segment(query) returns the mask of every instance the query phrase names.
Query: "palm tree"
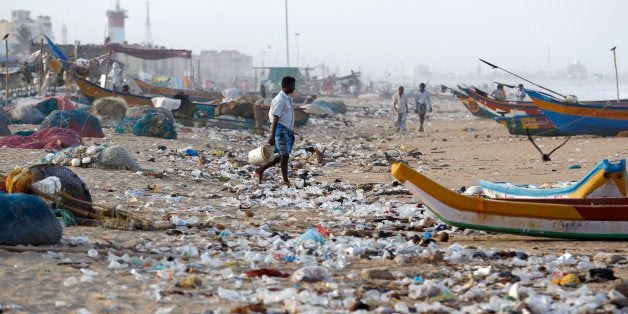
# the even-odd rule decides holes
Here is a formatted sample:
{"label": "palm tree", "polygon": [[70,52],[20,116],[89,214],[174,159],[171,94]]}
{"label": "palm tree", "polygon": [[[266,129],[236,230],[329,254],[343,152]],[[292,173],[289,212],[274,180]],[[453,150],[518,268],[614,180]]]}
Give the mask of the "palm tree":
{"label": "palm tree", "polygon": [[21,46],[28,46],[33,43],[32,42],[31,33],[30,29],[26,26],[25,25],[21,25],[16,31],[17,32],[15,36]]}

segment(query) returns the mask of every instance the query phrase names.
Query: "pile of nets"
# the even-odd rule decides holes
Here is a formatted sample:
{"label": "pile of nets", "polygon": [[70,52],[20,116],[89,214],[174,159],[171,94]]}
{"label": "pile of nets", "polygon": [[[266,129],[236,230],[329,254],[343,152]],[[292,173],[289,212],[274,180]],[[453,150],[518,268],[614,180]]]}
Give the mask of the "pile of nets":
{"label": "pile of nets", "polygon": [[55,110],[72,110],[76,108],[72,102],[65,96],[51,96],[42,100],[35,98],[27,98],[9,109],[9,113],[13,123],[20,124],[40,124],[49,114]]}
{"label": "pile of nets", "polygon": [[55,205],[62,208],[70,207],[85,212],[81,214],[75,211],[74,215],[81,218],[88,218],[88,213],[94,213],[94,209],[91,205],[92,197],[86,183],[78,175],[68,168],[63,166],[55,165],[40,164],[31,166],[28,169],[32,175],[35,182],[42,180],[49,177],[54,177],[58,178],[61,185],[61,191],[62,195],[71,196],[68,198],[61,198]]}
{"label": "pile of nets", "polygon": [[11,119],[7,112],[1,108],[0,109],[0,136],[5,136],[10,135],[12,134],[8,126],[11,123]]}
{"label": "pile of nets", "polygon": [[47,164],[52,164],[66,166],[92,167],[113,170],[120,170],[141,171],[142,169],[132,157],[128,153],[125,149],[119,146],[80,146],[72,147],[46,155],[40,162]]}
{"label": "pile of nets", "polygon": [[40,129],[44,129],[54,127],[67,129],[71,129],[78,132],[82,137],[93,137],[102,138],[104,135],[100,122],[95,116],[84,110],[69,110],[65,111],[55,110],[49,114],[40,125]]}
{"label": "pile of nets", "polygon": [[177,136],[174,125],[174,118],[172,114],[169,110],[162,108],[156,108],[149,106],[139,106],[137,107],[129,108],[124,119],[117,124],[115,129],[117,133],[131,133],[138,136],[153,137],[168,139],[176,139]]}
{"label": "pile of nets", "polygon": [[116,123],[124,118],[129,107],[125,99],[120,97],[103,97],[105,98],[100,98],[94,101],[93,106],[89,111],[96,116],[100,121],[102,125],[107,126],[115,126]]}
{"label": "pile of nets", "polygon": [[5,194],[0,192],[0,245],[46,245],[55,244],[62,238],[62,226],[49,205],[38,197],[33,195],[21,193],[13,194]]}
{"label": "pile of nets", "polygon": [[79,133],[71,129],[66,129],[51,127],[52,128],[43,129],[29,135],[13,135],[2,138],[0,138],[0,147],[6,146],[12,148],[35,149],[43,149],[57,151],[64,148],[82,144],[82,139]]}

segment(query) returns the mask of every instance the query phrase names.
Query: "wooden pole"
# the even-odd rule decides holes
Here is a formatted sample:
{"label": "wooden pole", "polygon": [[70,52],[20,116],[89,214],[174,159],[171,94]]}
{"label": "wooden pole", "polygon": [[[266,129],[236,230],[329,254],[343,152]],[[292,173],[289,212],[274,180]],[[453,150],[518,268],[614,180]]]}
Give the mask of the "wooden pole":
{"label": "wooden pole", "polygon": [[40,61],[39,74],[39,90],[41,91],[44,81],[44,77],[45,73],[44,68],[45,68],[43,58],[43,49],[44,41],[43,37],[42,37],[40,45],[40,53],[39,57]]}
{"label": "wooden pole", "polygon": [[616,83],[617,97],[617,101],[620,102],[619,89],[618,74],[618,70],[616,60],[616,52],[615,54],[616,47],[614,47],[610,50],[613,52],[614,62],[614,66],[616,74]]}
{"label": "wooden pole", "polygon": [[[107,63],[106,68],[105,79],[103,83],[103,87],[106,88],[106,84],[107,84],[109,70],[110,62],[112,51],[113,50],[109,50],[107,58]],[[113,91],[113,88],[112,89]]]}
{"label": "wooden pole", "polygon": [[5,82],[5,106],[8,106],[9,92],[9,76],[8,55],[8,38],[9,34],[8,33],[4,36],[5,46],[5,67],[6,71]]}

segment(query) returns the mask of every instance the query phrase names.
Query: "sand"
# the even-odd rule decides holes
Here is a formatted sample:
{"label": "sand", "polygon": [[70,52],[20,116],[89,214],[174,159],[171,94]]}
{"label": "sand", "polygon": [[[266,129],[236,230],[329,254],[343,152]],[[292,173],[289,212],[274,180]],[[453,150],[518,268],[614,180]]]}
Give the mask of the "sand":
{"label": "sand", "polygon": [[[353,299],[359,298],[373,310],[403,302],[412,307],[423,301],[409,298],[407,277],[439,278],[438,273],[452,278],[456,272],[474,273],[469,267],[492,267],[493,271],[513,271],[512,257],[455,262],[438,260],[396,259],[378,248],[370,255],[347,258],[346,268],[328,267],[332,282],[296,283],[287,278],[257,279],[246,276],[247,271],[257,268],[273,268],[289,274],[302,267],[305,263],[285,261],[285,255],[273,261],[249,262],[256,256],[267,254],[272,247],[259,232],[276,233],[287,238],[297,237],[318,224],[332,232],[325,240],[333,243],[335,237],[354,236],[356,241],[387,237],[386,232],[406,240],[424,232],[396,212],[398,204],[416,204],[417,200],[395,187],[383,154],[391,149],[398,151],[409,164],[448,188],[455,189],[476,185],[478,179],[524,183],[538,183],[579,180],[603,158],[614,160],[627,156],[628,146],[625,138],[575,136],[551,155],[552,162],[542,162],[541,155],[526,138],[510,136],[504,127],[491,120],[473,117],[456,100],[438,99],[423,133],[418,133],[417,115],[411,114],[406,134],[394,133],[387,99],[340,99],[351,106],[347,115],[334,118],[312,118],[308,126],[297,128],[297,148],[307,145],[327,147],[324,166],[317,164],[314,157],[299,154],[292,159],[302,162],[311,175],[305,185],[330,187],[326,197],[354,195],[356,186],[395,192],[372,197],[376,204],[362,211],[357,207],[322,201],[320,196],[301,196],[303,181],[294,175],[291,179],[297,188],[284,189],[277,169],[268,170],[265,184],[258,186],[252,178],[252,168],[246,161],[247,152],[264,143],[264,138],[245,131],[223,131],[212,128],[178,128],[178,140],[144,138],[105,129],[106,138],[84,138],[84,145],[121,145],[147,171],[143,172],[89,168],[72,168],[89,186],[94,202],[106,207],[116,207],[150,222],[166,221],[175,215],[182,219],[195,218],[199,223],[188,228],[154,231],[109,229],[98,226],[73,226],[64,228],[63,241],[56,246],[1,248],[0,309],[10,313],[228,313],[235,308],[259,301],[260,288],[266,288],[278,299],[263,306],[272,311],[346,313]],[[625,257],[611,266],[618,278],[628,278],[626,242],[600,241],[576,241],[450,230],[450,242],[438,242],[434,250],[444,251],[456,244],[468,248],[499,252],[522,252],[538,258],[558,257],[566,253],[591,260],[601,252]],[[46,151],[0,148],[0,173],[7,174],[15,167],[38,163]],[[362,269],[381,267],[390,270],[397,280],[362,278]],[[459,309],[476,303],[487,304],[491,294],[472,300],[457,299],[442,303],[450,309]],[[563,143],[564,138],[536,138],[536,144],[546,153]],[[585,284],[592,293],[610,291],[616,281]],[[488,291],[504,287],[504,283],[484,283],[478,278],[471,286]],[[183,152],[190,147],[206,157],[207,164]],[[525,285],[541,293],[552,295],[545,287],[536,287],[534,282],[545,282],[541,278]],[[31,125],[11,125],[12,131],[37,128]],[[322,265],[326,257],[312,255],[310,260]],[[454,278],[459,287],[468,283],[470,278]],[[227,229],[235,235],[226,238],[217,235]],[[286,206],[278,206],[270,200],[285,200]],[[118,265],[108,260],[108,254],[115,254]],[[185,280],[193,282],[197,279],[195,287],[186,288]],[[555,297],[555,303],[567,302]],[[305,201],[308,208],[298,208]]]}

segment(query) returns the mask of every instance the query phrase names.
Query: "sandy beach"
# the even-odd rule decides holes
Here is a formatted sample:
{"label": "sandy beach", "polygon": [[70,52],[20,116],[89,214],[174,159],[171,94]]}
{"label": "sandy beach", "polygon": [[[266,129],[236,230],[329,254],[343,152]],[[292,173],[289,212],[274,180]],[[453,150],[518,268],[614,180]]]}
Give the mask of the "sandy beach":
{"label": "sandy beach", "polygon": [[[70,168],[86,181],[95,204],[123,210],[140,219],[165,224],[180,219],[187,225],[158,231],[115,230],[101,226],[67,226],[60,243],[53,246],[0,248],[1,273],[0,313],[346,313],[353,311],[380,313],[406,312],[535,313],[551,312],[626,313],[627,299],[611,301],[610,290],[628,292],[621,281],[628,278],[628,249],[624,241],[576,241],[497,234],[447,227],[448,242],[437,241],[425,248],[415,240],[439,224],[427,211],[417,209],[418,200],[395,182],[383,152],[397,151],[409,165],[446,187],[455,190],[477,184],[479,179],[520,183],[542,183],[579,180],[603,159],[618,160],[628,155],[627,138],[575,136],[543,163],[540,152],[524,137],[510,136],[505,128],[490,119],[475,118],[455,99],[436,99],[424,133],[418,133],[418,116],[410,113],[406,134],[394,133],[389,100],[376,98],[329,99],[344,102],[350,107],[347,114],[334,117],[312,117],[307,126],[296,128],[297,136],[292,162],[304,166],[292,172],[293,188],[282,187],[278,167],[269,169],[261,186],[253,180],[253,167],[247,163],[247,152],[265,143],[265,137],[241,130],[177,127],[177,140],[140,137],[104,129],[106,138],[83,138],[84,145],[123,146],[145,171],[108,170],[77,167]],[[12,148],[0,148],[0,173],[7,175],[17,166],[37,164],[48,152]],[[555,272],[575,273],[586,279],[590,268],[611,268],[618,279],[581,283],[567,288],[550,283]],[[315,282],[297,281],[293,275],[306,265],[324,267],[329,278]],[[534,139],[545,154],[563,143],[564,137]],[[297,240],[308,231],[319,226],[325,244]],[[248,271],[265,268],[277,270],[291,277],[253,277]],[[326,148],[324,163],[319,165],[305,147]],[[444,288],[429,296],[419,293],[418,286],[427,284]],[[35,125],[10,125],[12,131],[35,129]],[[186,148],[198,152],[203,158],[186,155]]]}

